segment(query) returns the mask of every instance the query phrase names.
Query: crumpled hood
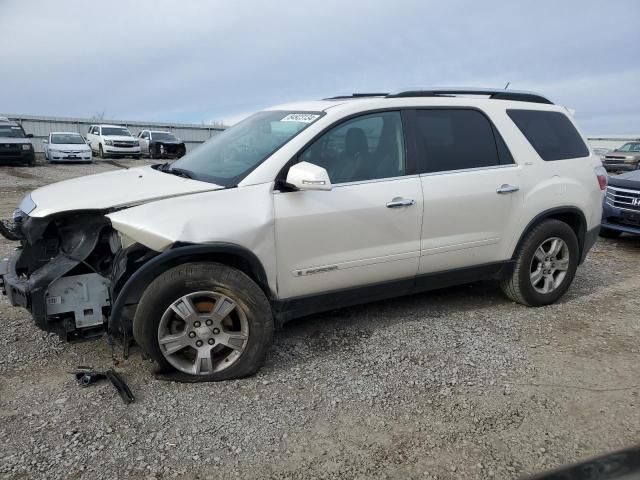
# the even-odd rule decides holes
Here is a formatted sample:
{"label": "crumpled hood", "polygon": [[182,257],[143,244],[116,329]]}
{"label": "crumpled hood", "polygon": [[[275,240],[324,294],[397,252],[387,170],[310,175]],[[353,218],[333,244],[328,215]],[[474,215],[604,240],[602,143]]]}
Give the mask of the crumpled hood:
{"label": "crumpled hood", "polygon": [[106,210],[112,208],[143,204],[150,201],[201,192],[223,189],[224,187],[215,184],[189,179],[159,171],[148,166],[114,171],[72,179],[52,184],[33,191],[30,196],[37,207],[28,214],[34,217],[43,217],[60,212],[78,210]]}

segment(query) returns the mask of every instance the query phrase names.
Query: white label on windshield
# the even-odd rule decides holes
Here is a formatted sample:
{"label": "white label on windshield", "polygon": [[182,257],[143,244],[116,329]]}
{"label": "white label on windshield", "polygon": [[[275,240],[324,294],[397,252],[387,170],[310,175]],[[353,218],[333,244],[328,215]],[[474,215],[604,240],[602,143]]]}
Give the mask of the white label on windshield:
{"label": "white label on windshield", "polygon": [[317,119],[321,115],[315,114],[289,114],[279,121],[286,122],[311,123]]}

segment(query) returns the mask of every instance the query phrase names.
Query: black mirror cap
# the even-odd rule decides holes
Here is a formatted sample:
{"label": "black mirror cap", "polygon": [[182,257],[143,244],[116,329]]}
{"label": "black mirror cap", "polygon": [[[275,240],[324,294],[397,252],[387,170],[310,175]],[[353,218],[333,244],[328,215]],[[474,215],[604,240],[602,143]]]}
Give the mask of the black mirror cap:
{"label": "black mirror cap", "polygon": [[30,138],[34,138],[34,135],[30,133],[25,135],[27,136],[25,137]]}

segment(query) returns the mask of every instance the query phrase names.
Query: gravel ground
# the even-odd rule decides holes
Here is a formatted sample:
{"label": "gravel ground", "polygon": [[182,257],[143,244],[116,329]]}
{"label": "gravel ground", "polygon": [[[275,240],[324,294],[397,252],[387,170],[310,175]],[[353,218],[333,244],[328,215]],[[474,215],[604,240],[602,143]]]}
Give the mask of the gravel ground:
{"label": "gravel ground", "polygon": [[[126,407],[108,382],[80,389],[68,372],[82,363],[106,370],[111,364],[111,349],[105,340],[68,345],[34,327],[27,312],[9,307],[5,297],[0,298],[0,461],[2,478],[298,478],[509,479],[638,443],[640,436],[640,346],[640,295],[640,239],[623,237],[615,241],[598,241],[567,295],[556,305],[532,310],[510,302],[492,284],[480,283],[331,312],[292,322],[278,332],[264,368],[253,378],[214,384],[189,385],[156,381],[151,374],[152,364],[136,351],[118,366],[138,400]],[[26,191],[57,180],[119,168],[111,163],[27,168],[0,167],[0,215],[6,218]],[[1,240],[0,256],[10,252],[12,243]],[[126,160],[120,164],[145,163]]]}

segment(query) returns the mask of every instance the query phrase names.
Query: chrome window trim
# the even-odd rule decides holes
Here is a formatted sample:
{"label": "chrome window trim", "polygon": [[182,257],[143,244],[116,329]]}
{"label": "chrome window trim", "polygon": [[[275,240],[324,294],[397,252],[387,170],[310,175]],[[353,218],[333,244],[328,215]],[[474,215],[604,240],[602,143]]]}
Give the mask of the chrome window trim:
{"label": "chrome window trim", "polygon": [[520,166],[516,163],[512,164],[504,165],[497,165],[481,167],[477,167],[464,169],[458,169],[435,172],[420,173],[420,176],[431,176],[456,173],[465,172],[483,171],[486,170],[502,169],[511,168],[517,168]]}

